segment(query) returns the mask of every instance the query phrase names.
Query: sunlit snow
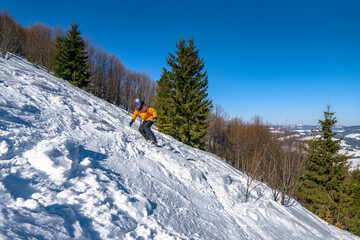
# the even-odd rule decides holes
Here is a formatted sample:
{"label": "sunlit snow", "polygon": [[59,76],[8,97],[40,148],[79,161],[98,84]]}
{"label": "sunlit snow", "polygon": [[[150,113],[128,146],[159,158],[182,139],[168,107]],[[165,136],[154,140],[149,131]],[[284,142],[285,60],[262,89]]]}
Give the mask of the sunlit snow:
{"label": "sunlit snow", "polygon": [[[85,92],[21,59],[14,58],[8,61],[0,58],[0,239],[212,239],[300,239],[360,239],[355,236],[328,224],[305,209],[294,200],[288,208],[272,200],[271,191],[264,185],[259,185],[249,199],[245,199],[246,176],[214,155],[183,145],[171,137],[155,132],[163,148],[157,148],[144,141],[137,130],[138,122],[129,128],[130,117],[128,113]],[[264,191],[264,196],[258,199]]]}

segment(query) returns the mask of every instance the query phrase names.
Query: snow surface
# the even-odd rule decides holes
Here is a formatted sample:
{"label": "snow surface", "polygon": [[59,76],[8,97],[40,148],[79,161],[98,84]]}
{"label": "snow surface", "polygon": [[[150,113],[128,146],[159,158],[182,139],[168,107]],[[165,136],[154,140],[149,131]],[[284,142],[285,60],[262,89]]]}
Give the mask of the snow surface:
{"label": "snow surface", "polygon": [[[258,186],[249,199],[245,199],[246,176],[213,155],[182,144],[170,137],[156,132],[162,148],[157,148],[144,141],[137,130],[138,122],[129,128],[130,116],[124,111],[72,86],[67,82],[57,78],[21,59],[4,60],[0,58],[0,227],[0,239],[207,239],[348,239],[360,239],[353,235],[328,224],[305,209],[294,200],[288,208],[272,200],[270,190],[264,185]],[[259,199],[262,193],[266,194]]]}
{"label": "snow surface", "polygon": [[360,140],[360,134],[358,133],[354,133],[356,134],[350,134],[346,135],[346,138],[353,138],[357,140]]}

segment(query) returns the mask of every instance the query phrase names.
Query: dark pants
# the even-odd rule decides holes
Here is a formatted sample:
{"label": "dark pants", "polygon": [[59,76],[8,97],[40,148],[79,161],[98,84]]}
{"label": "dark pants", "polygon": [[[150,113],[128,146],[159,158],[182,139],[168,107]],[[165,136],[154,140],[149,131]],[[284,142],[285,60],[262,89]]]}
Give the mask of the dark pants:
{"label": "dark pants", "polygon": [[151,130],[152,129],[150,129],[153,124],[153,121],[143,121],[140,126],[139,129],[139,131],[143,136],[146,140],[150,140],[150,141],[154,139],[155,139],[155,135],[154,134]]}

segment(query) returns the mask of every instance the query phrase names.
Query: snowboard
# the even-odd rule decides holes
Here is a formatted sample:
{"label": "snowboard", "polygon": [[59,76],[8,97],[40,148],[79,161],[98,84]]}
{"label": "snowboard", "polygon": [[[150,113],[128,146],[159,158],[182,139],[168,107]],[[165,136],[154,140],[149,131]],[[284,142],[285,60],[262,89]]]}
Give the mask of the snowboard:
{"label": "snowboard", "polygon": [[150,143],[150,145],[152,145],[156,147],[160,147],[159,148],[163,146],[158,144],[159,143],[155,144]]}
{"label": "snowboard", "polygon": [[150,143],[148,144],[156,147],[160,147],[159,148],[163,146],[158,143],[154,144],[153,144],[148,140],[145,141],[148,143]]}

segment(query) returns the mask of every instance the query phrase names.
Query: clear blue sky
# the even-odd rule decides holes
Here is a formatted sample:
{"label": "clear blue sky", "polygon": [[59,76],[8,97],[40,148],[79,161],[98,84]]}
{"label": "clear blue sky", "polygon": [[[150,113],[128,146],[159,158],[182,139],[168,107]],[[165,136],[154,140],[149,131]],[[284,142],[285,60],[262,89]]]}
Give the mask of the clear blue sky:
{"label": "clear blue sky", "polygon": [[92,1],[77,1],[1,0],[0,8],[7,8],[19,23],[27,27],[30,22],[40,22],[50,26],[61,25],[66,28],[75,20],[80,26],[81,31],[110,52],[121,57],[124,64],[131,69],[148,72],[156,81],[160,77],[162,67],[167,67],[165,58],[175,51],[175,43],[182,37],[189,39],[192,35],[208,70],[209,82],[209,95],[215,104],[221,105],[232,117],[238,116],[248,121],[255,115],[261,115],[264,120],[274,124],[316,124],[322,117],[327,104],[331,104],[340,125],[360,125],[360,1],[340,0],[336,1],[328,0],[280,0],[214,1],[210,0],[198,1],[193,0],[171,1],[142,0],[132,1]]}

